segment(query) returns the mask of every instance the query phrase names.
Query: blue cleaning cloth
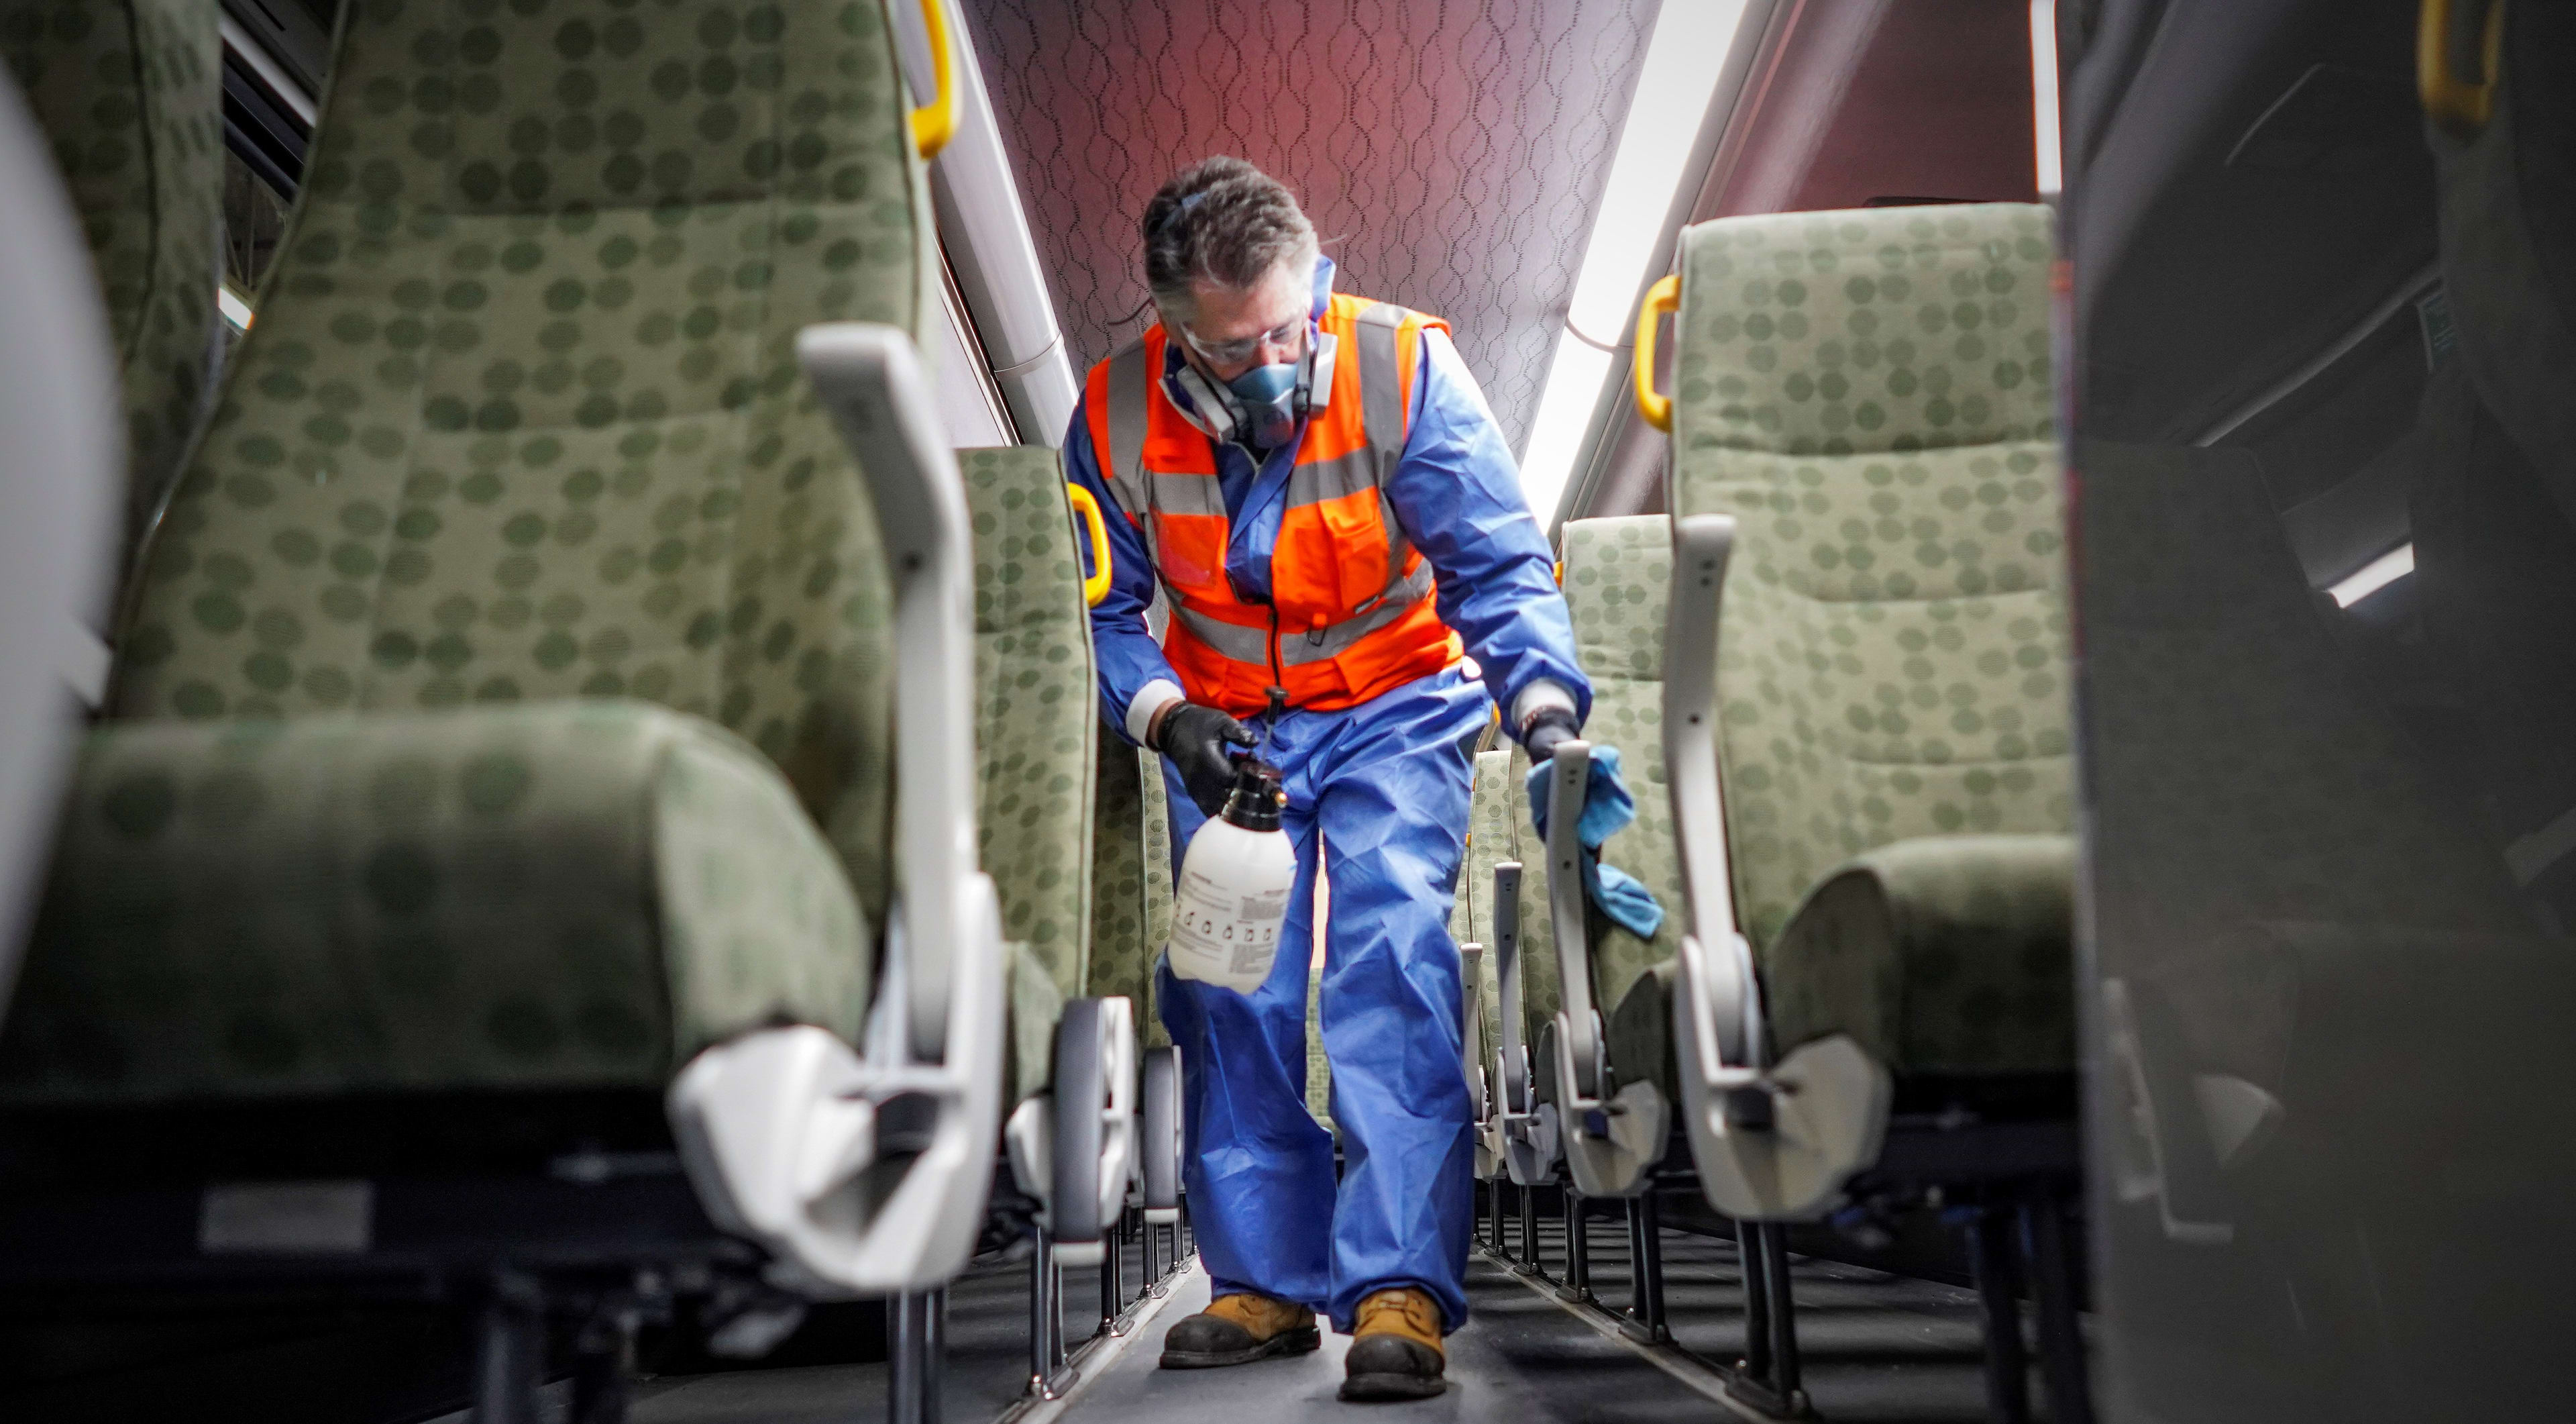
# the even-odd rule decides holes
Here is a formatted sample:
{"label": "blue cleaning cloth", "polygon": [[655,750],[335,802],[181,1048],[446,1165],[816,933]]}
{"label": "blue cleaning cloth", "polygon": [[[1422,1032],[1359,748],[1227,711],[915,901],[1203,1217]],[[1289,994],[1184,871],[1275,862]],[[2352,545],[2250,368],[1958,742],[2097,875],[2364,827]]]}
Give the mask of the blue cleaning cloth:
{"label": "blue cleaning cloth", "polygon": [[[1591,751],[1585,801],[1579,815],[1577,833],[1588,854],[1584,859],[1585,892],[1613,921],[1641,939],[1651,939],[1663,921],[1664,911],[1651,892],[1635,877],[1615,867],[1601,865],[1598,852],[1604,841],[1636,819],[1635,802],[1622,777],[1620,752],[1614,747],[1594,746]],[[1543,838],[1547,831],[1551,765],[1533,765],[1525,786],[1534,824]]]}

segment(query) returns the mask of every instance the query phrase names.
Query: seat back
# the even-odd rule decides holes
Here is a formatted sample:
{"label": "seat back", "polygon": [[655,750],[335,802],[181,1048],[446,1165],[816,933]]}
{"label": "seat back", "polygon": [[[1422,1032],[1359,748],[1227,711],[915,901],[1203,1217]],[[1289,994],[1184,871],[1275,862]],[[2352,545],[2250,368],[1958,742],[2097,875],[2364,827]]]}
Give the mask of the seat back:
{"label": "seat back", "polygon": [[885,906],[890,774],[890,590],[868,489],[795,364],[792,340],[803,325],[850,318],[916,329],[926,306],[929,207],[883,5],[751,6],[684,0],[644,14],[569,15],[539,6],[350,6],[300,202],[252,329],[231,361],[218,410],[157,532],[117,671],[112,706],[121,717],[261,718],[595,695],[635,696],[705,716],[742,734],[777,764],[840,852],[872,918]]}
{"label": "seat back", "polygon": [[1671,563],[1670,521],[1664,515],[1575,520],[1564,527],[1562,582],[1581,668],[1594,689],[1586,739],[1619,749],[1626,782],[1636,801],[1637,820],[1602,845],[1601,862],[1633,874],[1668,912],[1650,941],[1594,913],[1590,949],[1594,998],[1605,1017],[1642,973],[1677,953],[1683,928],[1681,876],[1662,750],[1663,642]]}
{"label": "seat back", "polygon": [[2454,319],[2458,354],[2474,383],[2479,400],[2510,436],[2531,468],[2527,478],[2568,522],[2576,523],[2576,411],[2564,397],[2576,374],[2576,96],[2563,81],[2569,64],[2576,63],[2576,15],[2562,5],[2505,5],[2489,115],[2472,136],[2429,125],[2428,137],[2441,170],[2440,259],[2444,288]]}
{"label": "seat back", "polygon": [[1026,946],[1067,998],[1132,990],[1092,987],[1091,922],[1094,761],[1098,731],[1088,613],[1058,455],[1046,446],[961,451],[976,552],[976,673],[980,858],[1000,897],[1005,938]]}
{"label": "seat back", "polygon": [[1807,890],[1849,856],[1901,838],[1968,832],[2065,832],[2073,823],[2063,500],[2050,382],[2050,216],[2039,206],[1996,204],[1731,217],[1687,229],[1683,241],[1670,506],[1676,516],[1719,513],[1738,521],[1720,616],[1718,749],[1738,921],[1757,948],[1769,943]]}
{"label": "seat back", "polygon": [[1154,1001],[1154,971],[1168,933],[1170,914],[1170,867],[1158,755],[1129,746],[1112,731],[1095,725],[1094,743],[1103,749],[1095,759],[1095,825],[1091,842],[1090,953],[1094,982],[1139,986],[1108,991],[1136,994],[1139,1041],[1145,1048],[1170,1045]]}
{"label": "seat back", "polygon": [[1472,781],[1469,836],[1462,871],[1463,928],[1453,920],[1453,931],[1462,941],[1482,943],[1486,954],[1480,980],[1484,1040],[1488,1045],[1499,1044],[1501,1016],[1499,963],[1495,958],[1494,866],[1517,858],[1518,846],[1509,781],[1512,771],[1512,752],[1499,746],[1478,752]]}
{"label": "seat back", "polygon": [[0,0],[0,48],[50,141],[86,234],[107,304],[123,390],[127,444],[126,539],[137,537],[161,504],[204,410],[216,350],[223,152],[219,127],[219,6],[192,0],[145,0],[119,5],[65,3],[61,0]]}
{"label": "seat back", "polygon": [[2490,114],[2472,136],[2435,124],[2427,129],[2441,174],[2440,264],[2457,350],[2432,374],[2410,461],[2416,588],[2425,647],[2439,683],[2451,689],[2467,727],[2457,734],[2509,873],[2541,913],[2564,923],[2576,912],[2576,740],[2566,736],[2570,698],[2576,695],[2576,415],[2565,395],[2576,374],[2576,195],[2570,192],[2571,164],[2576,164],[2576,99],[2562,79],[2576,53],[2576,17],[2562,6],[2504,6]]}

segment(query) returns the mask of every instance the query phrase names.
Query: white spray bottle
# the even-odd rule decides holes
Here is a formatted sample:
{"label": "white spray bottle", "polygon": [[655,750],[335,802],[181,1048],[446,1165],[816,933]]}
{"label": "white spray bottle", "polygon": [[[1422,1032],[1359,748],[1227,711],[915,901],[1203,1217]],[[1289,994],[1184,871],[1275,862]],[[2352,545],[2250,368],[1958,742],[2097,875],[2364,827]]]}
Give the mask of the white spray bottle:
{"label": "white spray bottle", "polygon": [[[1173,974],[1250,994],[1265,982],[1274,963],[1296,873],[1293,847],[1279,824],[1285,798],[1279,770],[1254,755],[1237,763],[1235,784],[1221,813],[1201,826],[1184,855],[1176,886],[1173,931],[1166,951]],[[1282,695],[1273,691],[1274,721]]]}

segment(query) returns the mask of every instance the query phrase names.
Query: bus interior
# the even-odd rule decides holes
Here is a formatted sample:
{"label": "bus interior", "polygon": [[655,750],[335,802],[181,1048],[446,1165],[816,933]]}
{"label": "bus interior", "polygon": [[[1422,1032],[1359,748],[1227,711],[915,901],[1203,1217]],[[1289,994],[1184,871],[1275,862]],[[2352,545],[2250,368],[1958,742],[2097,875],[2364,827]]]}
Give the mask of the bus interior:
{"label": "bus interior", "polygon": [[[37,1422],[255,1418],[266,1424],[1192,1424],[1404,1408],[1448,1420],[2185,1422],[2560,1418],[2575,1232],[2550,1204],[2576,1156],[2576,87],[2576,8],[2534,0],[1132,0],[0,0],[0,718],[0,1415]],[[1345,288],[1443,318],[1517,464],[1595,691],[1585,736],[1622,750],[1639,815],[1595,850],[1530,816],[1542,768],[1497,730],[1480,737],[1453,911],[1475,1218],[1444,1396],[1409,1406],[1336,1402],[1346,1335],[1305,1359],[1206,1372],[1156,1368],[1162,1332],[1211,1300],[1186,1186],[1185,1068],[1158,1011],[1178,852],[1161,759],[1102,714],[1089,612],[1109,580],[1106,515],[1060,455],[1089,373],[1153,324],[1137,223],[1158,185],[1211,154],[1245,157],[1296,192]],[[1634,878],[1664,911],[1646,935],[1585,900],[1585,854]],[[1310,980],[1306,1106],[1336,1132],[1318,948]]]}

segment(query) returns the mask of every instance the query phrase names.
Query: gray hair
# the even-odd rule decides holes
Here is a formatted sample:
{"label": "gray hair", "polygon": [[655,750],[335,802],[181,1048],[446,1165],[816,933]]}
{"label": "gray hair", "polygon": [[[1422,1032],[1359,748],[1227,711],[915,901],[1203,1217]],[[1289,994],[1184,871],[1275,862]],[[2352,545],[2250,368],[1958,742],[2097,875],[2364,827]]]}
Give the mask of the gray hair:
{"label": "gray hair", "polygon": [[1310,268],[1320,252],[1314,230],[1291,192],[1282,184],[1240,158],[1218,155],[1191,166],[1167,182],[1147,205],[1143,220],[1146,280],[1155,306],[1168,316],[1186,318],[1195,312],[1194,284],[1205,283],[1233,290],[1249,290],[1281,263]]}

